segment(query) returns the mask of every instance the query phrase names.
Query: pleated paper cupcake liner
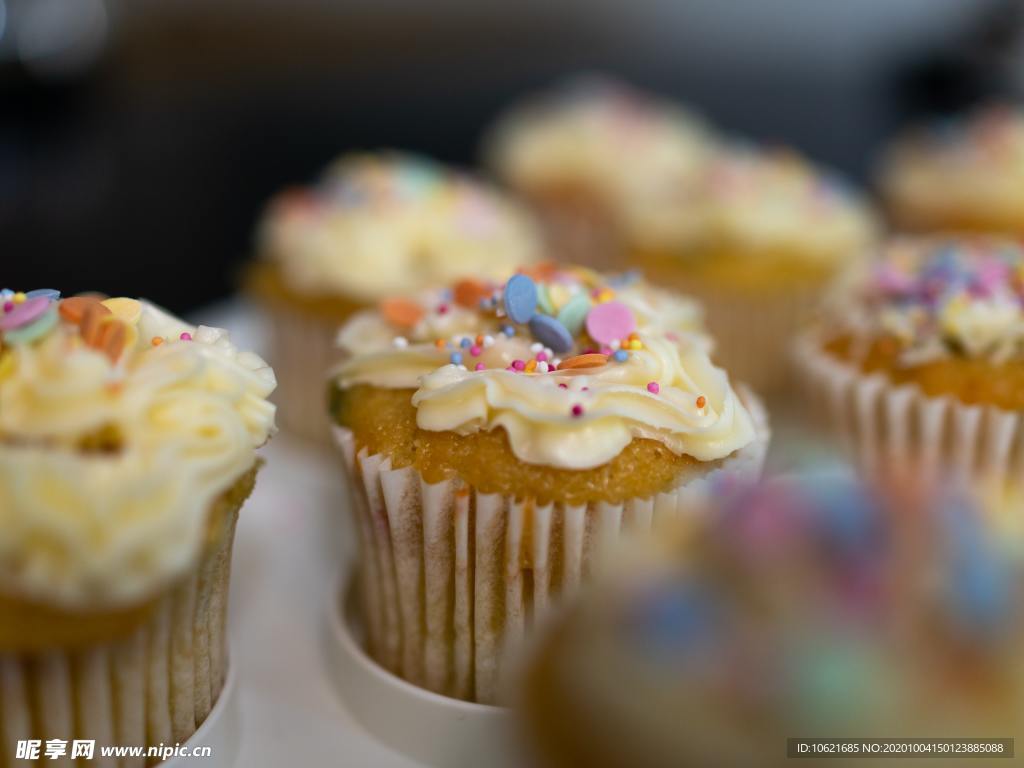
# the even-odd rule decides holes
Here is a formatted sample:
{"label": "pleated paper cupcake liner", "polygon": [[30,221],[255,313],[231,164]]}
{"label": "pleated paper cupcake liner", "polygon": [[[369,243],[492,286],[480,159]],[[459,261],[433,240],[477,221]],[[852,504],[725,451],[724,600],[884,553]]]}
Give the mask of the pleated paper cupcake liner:
{"label": "pleated paper cupcake liner", "polygon": [[383,666],[411,683],[445,695],[485,703],[495,703],[502,658],[559,599],[577,588],[600,564],[602,553],[628,532],[643,532],[682,515],[698,496],[713,492],[716,484],[749,481],[759,476],[770,432],[761,405],[748,395],[747,401],[758,421],[758,440],[698,477],[683,479],[675,489],[644,499],[632,499],[624,503],[538,504],[531,500],[481,492],[457,480],[429,484],[413,467],[393,469],[389,457],[357,449],[351,431],[335,426],[335,438],[345,456],[361,553],[359,579],[370,654]]}
{"label": "pleated paper cupcake liner", "polygon": [[328,371],[337,361],[339,356],[336,341],[340,320],[320,316],[268,302],[262,307],[267,315],[270,340],[268,360],[277,375],[277,389],[272,397],[278,406],[278,423],[283,430],[325,448],[331,446],[330,433],[326,416],[327,411]]}
{"label": "pleated paper cupcake liner", "polygon": [[1024,428],[1019,414],[990,406],[967,405],[951,397],[928,397],[915,385],[896,385],[881,373],[868,374],[826,353],[815,334],[808,332],[799,337],[793,348],[793,358],[802,375],[813,410],[867,476],[876,476],[892,472],[911,473],[930,481],[945,475],[995,488],[1024,482]]}
{"label": "pleated paper cupcake liner", "polygon": [[563,263],[586,266],[599,271],[620,270],[625,267],[623,240],[623,235],[612,212],[592,196],[579,194],[549,194],[535,196],[533,209],[544,230],[552,258]]}
{"label": "pleated paper cupcake liner", "polygon": [[[147,764],[147,757],[100,757],[100,747],[174,745],[191,737],[210,713],[221,692],[227,672],[227,609],[232,545],[240,501],[221,524],[217,541],[208,548],[193,574],[159,599],[146,622],[119,640],[67,651],[56,649],[35,653],[0,653],[0,768],[16,768],[30,763],[15,759],[18,740],[66,740],[68,756],[64,761],[44,759],[39,764],[69,765],[72,740],[95,740],[94,759],[83,763],[100,768],[138,768]],[[159,762],[159,758],[150,758],[148,764]]]}

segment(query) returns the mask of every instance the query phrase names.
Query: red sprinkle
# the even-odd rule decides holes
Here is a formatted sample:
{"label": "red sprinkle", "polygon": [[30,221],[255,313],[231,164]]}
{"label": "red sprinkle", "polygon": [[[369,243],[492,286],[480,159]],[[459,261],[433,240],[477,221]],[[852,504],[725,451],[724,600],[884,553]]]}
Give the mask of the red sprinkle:
{"label": "red sprinkle", "polygon": [[571,413],[573,417],[577,418],[583,416],[583,408],[581,404],[576,404],[572,406]]}
{"label": "red sprinkle", "polygon": [[446,304],[442,304],[437,307],[438,314],[446,314],[449,310],[449,306]]}
{"label": "red sprinkle", "polygon": [[568,389],[568,385],[567,384],[563,382],[558,384],[558,387],[562,389]]}
{"label": "red sprinkle", "polygon": [[652,381],[647,384],[647,389],[650,393],[654,394],[658,394],[660,390],[659,384],[655,381]]}

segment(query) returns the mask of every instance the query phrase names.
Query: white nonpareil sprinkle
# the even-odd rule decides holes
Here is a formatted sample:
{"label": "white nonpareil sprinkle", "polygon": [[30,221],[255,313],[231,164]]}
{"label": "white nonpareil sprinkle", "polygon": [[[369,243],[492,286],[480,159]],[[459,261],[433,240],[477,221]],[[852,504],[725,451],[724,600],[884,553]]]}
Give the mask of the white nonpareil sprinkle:
{"label": "white nonpareil sprinkle", "polygon": [[393,346],[397,348],[402,349],[408,347],[409,342],[405,337],[399,336],[393,339]]}

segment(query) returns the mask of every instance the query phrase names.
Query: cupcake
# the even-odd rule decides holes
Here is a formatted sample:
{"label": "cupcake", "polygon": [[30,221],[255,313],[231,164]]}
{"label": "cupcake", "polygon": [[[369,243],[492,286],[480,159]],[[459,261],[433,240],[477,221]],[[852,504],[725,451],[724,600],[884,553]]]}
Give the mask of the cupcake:
{"label": "cupcake", "polygon": [[[227,667],[226,617],[232,538],[240,508],[252,489],[259,462],[255,451],[274,432],[274,407],[266,399],[275,387],[274,373],[255,355],[235,349],[222,329],[191,326],[140,300],[86,296],[61,299],[55,290],[39,290],[26,293],[0,292],[0,712],[0,766],[12,765],[19,739],[95,740],[97,746],[149,746],[187,741],[207,717],[221,692]],[[121,763],[145,765],[145,757]]]}
{"label": "cupcake", "polygon": [[1023,478],[1020,415],[1024,400],[1024,250],[1013,242],[987,238],[930,237],[897,239],[887,244],[877,260],[841,281],[818,326],[805,332],[797,342],[796,357],[809,393],[822,410],[832,428],[869,473],[895,466],[934,474],[951,470],[999,483],[1019,483]]}
{"label": "cupcake", "polygon": [[716,340],[716,360],[738,377],[770,396],[782,393],[789,382],[786,346],[799,326],[810,317],[824,286],[843,268],[859,257],[875,238],[875,220],[865,203],[840,180],[788,150],[764,151],[738,146],[722,148],[689,192],[677,198],[674,214],[644,228],[649,235],[634,241],[633,261],[660,283],[679,287],[704,302],[709,330]]}
{"label": "cupcake", "polygon": [[[906,764],[905,757],[948,757],[958,765],[971,764],[980,756],[1007,757],[1024,716],[1024,669],[1018,652],[1024,636],[1024,599],[1020,536],[1010,539],[990,524],[992,515],[1017,518],[1017,511],[992,509],[963,495],[932,496],[923,489],[899,488],[892,497],[866,488],[833,470],[777,479],[754,490],[731,495],[700,511],[708,524],[633,552],[544,632],[524,671],[517,709],[541,767],[584,766],[596,768],[694,766],[785,766],[794,762],[816,765]],[[799,749],[794,740],[809,744],[814,738],[835,746],[833,752]],[[905,754],[884,750],[902,739],[924,740]],[[926,746],[938,737],[950,737],[944,746]],[[879,753],[867,751],[871,739],[878,740]]]}
{"label": "cupcake", "polygon": [[281,377],[278,398],[284,428],[303,437],[326,440],[329,436],[324,426],[325,374],[333,359],[334,336],[338,326],[354,312],[372,307],[383,299],[449,283],[466,274],[497,277],[538,258],[541,246],[531,219],[512,202],[472,178],[417,157],[393,153],[347,155],[328,168],[316,188],[285,191],[271,202],[260,227],[258,248],[261,258],[249,273],[249,289],[270,316],[272,362]]}
{"label": "cupcake", "polygon": [[487,161],[500,179],[526,199],[541,213],[555,245],[554,252],[570,260],[604,268],[622,265],[628,244],[655,219],[666,221],[675,218],[674,199],[690,187],[711,154],[713,142],[705,123],[679,106],[613,81],[593,78],[573,81],[515,106],[499,119],[486,144]]}
{"label": "cupcake", "polygon": [[885,156],[880,173],[879,185],[888,214],[898,228],[916,232],[958,231],[1024,237],[1024,108],[1005,106],[989,107],[961,120],[947,121],[909,134],[896,141]]}
{"label": "cupcake", "polygon": [[560,596],[590,577],[605,547],[629,531],[646,529],[676,515],[685,497],[758,473],[768,436],[763,414],[755,397],[733,385],[725,372],[711,365],[707,339],[696,330],[699,314],[693,303],[651,288],[631,275],[608,279],[586,269],[543,266],[500,283],[474,279],[383,305],[401,310],[358,313],[339,334],[346,357],[333,377],[332,410],[335,434],[349,465],[362,557],[359,572],[370,653],[378,662],[408,681],[449,696],[493,703],[502,656]]}

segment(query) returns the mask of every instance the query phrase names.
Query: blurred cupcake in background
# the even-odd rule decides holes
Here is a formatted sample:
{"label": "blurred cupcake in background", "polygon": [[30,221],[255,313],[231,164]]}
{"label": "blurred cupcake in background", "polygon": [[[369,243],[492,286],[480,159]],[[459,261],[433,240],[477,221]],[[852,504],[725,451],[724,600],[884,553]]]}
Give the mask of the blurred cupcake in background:
{"label": "blurred cupcake in background", "polygon": [[[19,740],[94,740],[101,747],[141,748],[187,741],[206,719],[222,693],[228,667],[227,610],[232,543],[240,509],[253,488],[259,463],[256,450],[274,433],[274,406],[266,400],[276,385],[273,372],[257,355],[236,349],[221,329],[186,324],[148,303],[126,298],[71,297],[62,300],[55,290],[0,291],[0,714],[0,766],[12,766]],[[145,765],[143,758],[126,758],[121,765]]]}
{"label": "blurred cupcake in background", "polygon": [[248,290],[268,313],[272,335],[271,357],[280,378],[279,399],[283,427],[303,437],[327,440],[324,424],[326,372],[334,359],[336,328],[352,314],[388,298],[447,283],[465,275],[497,277],[540,258],[541,244],[532,219],[514,203],[475,179],[422,158],[393,152],[344,156],[328,168],[316,186],[283,192],[271,202],[258,231],[259,261],[248,271]]}
{"label": "blurred cupcake in background", "polygon": [[500,179],[531,203],[543,218],[554,245],[553,252],[568,261],[604,268],[622,268],[629,244],[654,214],[671,219],[673,211],[667,207],[689,188],[710,156],[713,140],[704,122],[681,107],[609,79],[577,78],[509,109],[493,129],[486,144],[486,161]]}
{"label": "blurred cupcake in background", "polygon": [[789,150],[770,151],[735,145],[722,147],[685,194],[679,195],[666,216],[663,209],[650,209],[648,223],[637,231],[647,234],[635,240],[631,258],[654,282],[679,288],[704,303],[709,331],[716,341],[715,357],[723,366],[767,396],[778,395],[790,380],[787,346],[801,324],[811,317],[825,285],[849,264],[861,258],[877,236],[876,220],[866,202],[841,180]]}
{"label": "blurred cupcake in background", "polygon": [[679,515],[686,498],[758,475],[769,435],[760,403],[711,362],[694,303],[653,288],[631,275],[607,278],[587,269],[545,266],[527,270],[502,282],[463,279],[450,289],[429,291],[401,301],[402,313],[374,310],[354,315],[339,336],[346,357],[333,378],[332,412],[336,438],[346,457],[361,548],[360,580],[370,653],[379,663],[411,682],[448,696],[493,703],[503,656],[559,598],[592,575],[604,549],[628,532],[647,530]]}
{"label": "blurred cupcake in background", "polygon": [[952,231],[997,234],[1019,238],[1024,236],[1024,107],[999,105],[988,107],[962,119],[945,121],[911,132],[894,142],[884,159],[880,172],[879,184],[888,215],[896,228],[918,232]]}
{"label": "blurred cupcake in background", "polygon": [[950,470],[1002,484],[1024,481],[1024,434],[1019,415],[1024,405],[1024,251],[1016,242],[982,237],[897,238],[886,245],[878,258],[843,279],[824,308],[820,325],[802,334],[795,350],[802,379],[828,423],[866,470],[873,473],[891,467],[915,468],[932,476]]}
{"label": "blurred cupcake in background", "polygon": [[[932,488],[904,485],[879,494],[837,471],[821,471],[771,480],[762,486],[722,497],[693,517],[709,522],[639,546],[594,584],[542,634],[517,685],[519,714],[540,765],[547,767],[785,766],[789,738],[864,739],[936,738],[982,739],[987,756],[1006,754],[1024,716],[1024,668],[1019,651],[1024,635],[1024,599],[1020,528],[1010,537],[999,523],[1019,518],[1019,509],[992,507],[962,494],[940,495]],[[860,765],[866,755],[802,755],[810,765]],[[908,755],[872,755],[872,764],[902,765]],[[946,753],[960,765],[975,759],[951,750]]]}

